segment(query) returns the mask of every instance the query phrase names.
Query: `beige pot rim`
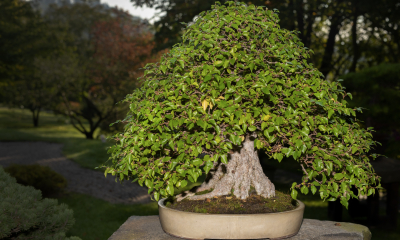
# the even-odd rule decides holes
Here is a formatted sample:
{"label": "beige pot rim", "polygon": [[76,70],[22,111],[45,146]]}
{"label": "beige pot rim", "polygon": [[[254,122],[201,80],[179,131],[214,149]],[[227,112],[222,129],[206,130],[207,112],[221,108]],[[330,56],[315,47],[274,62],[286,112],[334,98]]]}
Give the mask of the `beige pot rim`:
{"label": "beige pot rim", "polygon": [[263,215],[267,214],[272,216],[272,215],[276,214],[275,215],[286,213],[295,212],[299,211],[299,209],[304,209],[305,207],[304,203],[299,200],[296,200],[298,204],[296,208],[292,210],[282,212],[268,213],[263,213],[245,214],[212,214],[204,213],[186,212],[182,211],[166,207],[164,203],[167,198],[163,198],[158,201],[158,206],[162,208],[169,209],[167,210],[183,213],[192,213],[198,215],[217,216],[221,216],[225,215],[230,216],[246,216]]}
{"label": "beige pot rim", "polygon": [[162,227],[165,232],[173,236],[188,239],[263,239],[267,238],[274,239],[280,239],[290,237],[297,234],[301,226],[305,205],[297,199],[298,205],[296,209],[288,211],[273,213],[239,214],[214,214],[187,212],[177,210],[166,207],[164,203],[166,198],[158,201],[160,221]]}

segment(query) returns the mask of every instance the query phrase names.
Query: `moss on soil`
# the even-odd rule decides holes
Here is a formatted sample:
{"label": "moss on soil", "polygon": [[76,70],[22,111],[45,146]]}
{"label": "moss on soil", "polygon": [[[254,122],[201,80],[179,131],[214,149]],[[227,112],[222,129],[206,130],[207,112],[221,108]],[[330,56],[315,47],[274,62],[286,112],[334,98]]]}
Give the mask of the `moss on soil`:
{"label": "moss on soil", "polygon": [[233,195],[210,198],[203,200],[191,200],[185,199],[178,203],[175,198],[167,199],[165,205],[170,208],[182,211],[199,213],[220,214],[246,214],[267,213],[271,213],[287,211],[295,209],[297,206],[297,202],[291,198],[290,194],[286,194],[276,190],[276,196],[272,198],[264,198],[256,194],[253,190],[249,197],[245,200],[238,199]]}

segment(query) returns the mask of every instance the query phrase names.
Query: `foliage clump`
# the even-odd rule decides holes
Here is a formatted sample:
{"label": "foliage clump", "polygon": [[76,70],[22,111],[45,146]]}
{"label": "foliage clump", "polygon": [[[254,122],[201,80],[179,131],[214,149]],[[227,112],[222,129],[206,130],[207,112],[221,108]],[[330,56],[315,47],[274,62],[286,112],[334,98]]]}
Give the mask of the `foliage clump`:
{"label": "foliage clump", "polygon": [[67,208],[67,205],[63,204],[58,205],[56,199],[42,199],[41,192],[30,186],[23,186],[17,183],[16,180],[7,174],[1,166],[0,169],[0,239],[26,239],[49,240],[81,240],[77,237],[66,238],[65,233],[71,228],[75,221],[73,217],[73,211]]}
{"label": "foliage clump", "polygon": [[62,190],[67,186],[67,181],[64,177],[47,166],[42,166],[37,164],[31,165],[23,165],[13,164],[3,169],[6,172],[16,179],[17,183],[21,184],[25,186],[31,186],[38,190],[42,190],[41,191],[44,197],[46,197],[54,193],[57,193]]}
{"label": "foliage clump", "polygon": [[264,151],[273,160],[279,161],[293,159],[298,162],[304,174],[302,183],[293,183],[291,194],[295,199],[299,190],[306,195],[310,190],[314,195],[318,190],[322,199],[339,200],[346,206],[350,196],[357,197],[350,189],[354,186],[359,189],[359,194],[372,194],[379,185],[379,179],[368,160],[376,156],[367,154],[376,143],[372,140],[371,130],[362,129],[356,119],[356,110],[348,107],[345,98],[352,95],[344,91],[340,83],[325,81],[321,73],[307,61],[312,51],[304,47],[295,33],[279,27],[278,11],[230,1],[225,6],[217,2],[210,11],[202,12],[194,23],[186,28],[182,38],[183,42],[175,45],[168,54],[164,54],[160,62],[146,65],[144,85],[127,96],[124,101],[130,104],[130,111],[122,122],[126,123],[124,132],[114,135],[117,145],[110,147],[112,165],[106,168],[105,174],[117,175],[120,180],[132,178],[147,186],[156,199],[174,194],[174,188],[187,186],[188,181],[196,182],[199,176],[210,171],[217,164],[228,164],[230,153],[241,148],[246,137],[255,136],[254,148]]}

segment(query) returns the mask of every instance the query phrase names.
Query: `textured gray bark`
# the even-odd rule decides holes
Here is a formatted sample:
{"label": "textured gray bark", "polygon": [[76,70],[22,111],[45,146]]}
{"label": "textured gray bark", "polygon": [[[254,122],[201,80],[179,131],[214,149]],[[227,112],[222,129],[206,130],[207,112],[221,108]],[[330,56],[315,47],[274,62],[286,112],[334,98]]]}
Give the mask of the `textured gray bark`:
{"label": "textured gray bark", "polygon": [[[240,199],[246,199],[249,195],[250,186],[254,186],[256,193],[266,198],[275,197],[275,186],[264,174],[259,160],[257,152],[254,147],[254,140],[251,136],[247,136],[243,143],[243,147],[238,150],[230,153],[228,164],[219,163],[215,165],[214,169],[210,171],[204,183],[192,191],[187,191],[177,196],[177,200],[180,201],[185,198],[192,200],[201,200],[218,196],[229,195],[232,189],[235,196]],[[194,194],[200,192],[212,189],[212,191],[206,194],[198,195]]]}

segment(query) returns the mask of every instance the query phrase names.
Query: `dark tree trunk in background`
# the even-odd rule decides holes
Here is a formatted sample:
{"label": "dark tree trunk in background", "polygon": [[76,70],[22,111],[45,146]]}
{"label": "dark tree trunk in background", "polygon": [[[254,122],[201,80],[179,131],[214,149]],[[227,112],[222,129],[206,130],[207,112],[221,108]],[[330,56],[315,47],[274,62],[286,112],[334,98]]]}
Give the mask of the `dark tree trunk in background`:
{"label": "dark tree trunk in background", "polygon": [[32,108],[34,109],[30,109],[31,113],[32,113],[33,123],[34,127],[38,127],[39,121],[40,108]]}
{"label": "dark tree trunk in background", "polygon": [[334,51],[335,41],[336,35],[339,33],[341,21],[339,16],[337,15],[339,14],[335,14],[332,18],[331,20],[331,24],[325,49],[322,61],[320,68],[319,68],[323,75],[326,77],[331,70],[332,68],[332,60]]}
{"label": "dark tree trunk in background", "polygon": [[[254,147],[254,139],[248,135],[243,143],[243,147],[229,154],[229,160],[227,164],[221,163],[208,173],[207,177],[204,183],[197,188],[192,192],[189,191],[177,196],[177,200],[179,201],[187,197],[191,200],[200,200],[217,196],[222,196],[231,194],[232,189],[235,196],[240,199],[245,199],[249,196],[250,186],[254,187],[257,194],[266,198],[275,197],[275,186],[265,175],[259,161],[258,154]],[[213,189],[211,192],[201,195],[195,195],[196,192],[200,192]]]}
{"label": "dark tree trunk in background", "polygon": [[95,139],[93,137],[94,131],[90,131],[92,132],[85,132],[86,139]]}
{"label": "dark tree trunk in background", "polygon": [[359,49],[357,41],[357,21],[359,12],[358,9],[358,0],[354,0],[353,4],[354,4],[353,14],[352,27],[351,31],[352,35],[353,54],[353,59],[352,64],[349,70],[351,72],[355,72],[357,64],[357,62],[359,58]]}

